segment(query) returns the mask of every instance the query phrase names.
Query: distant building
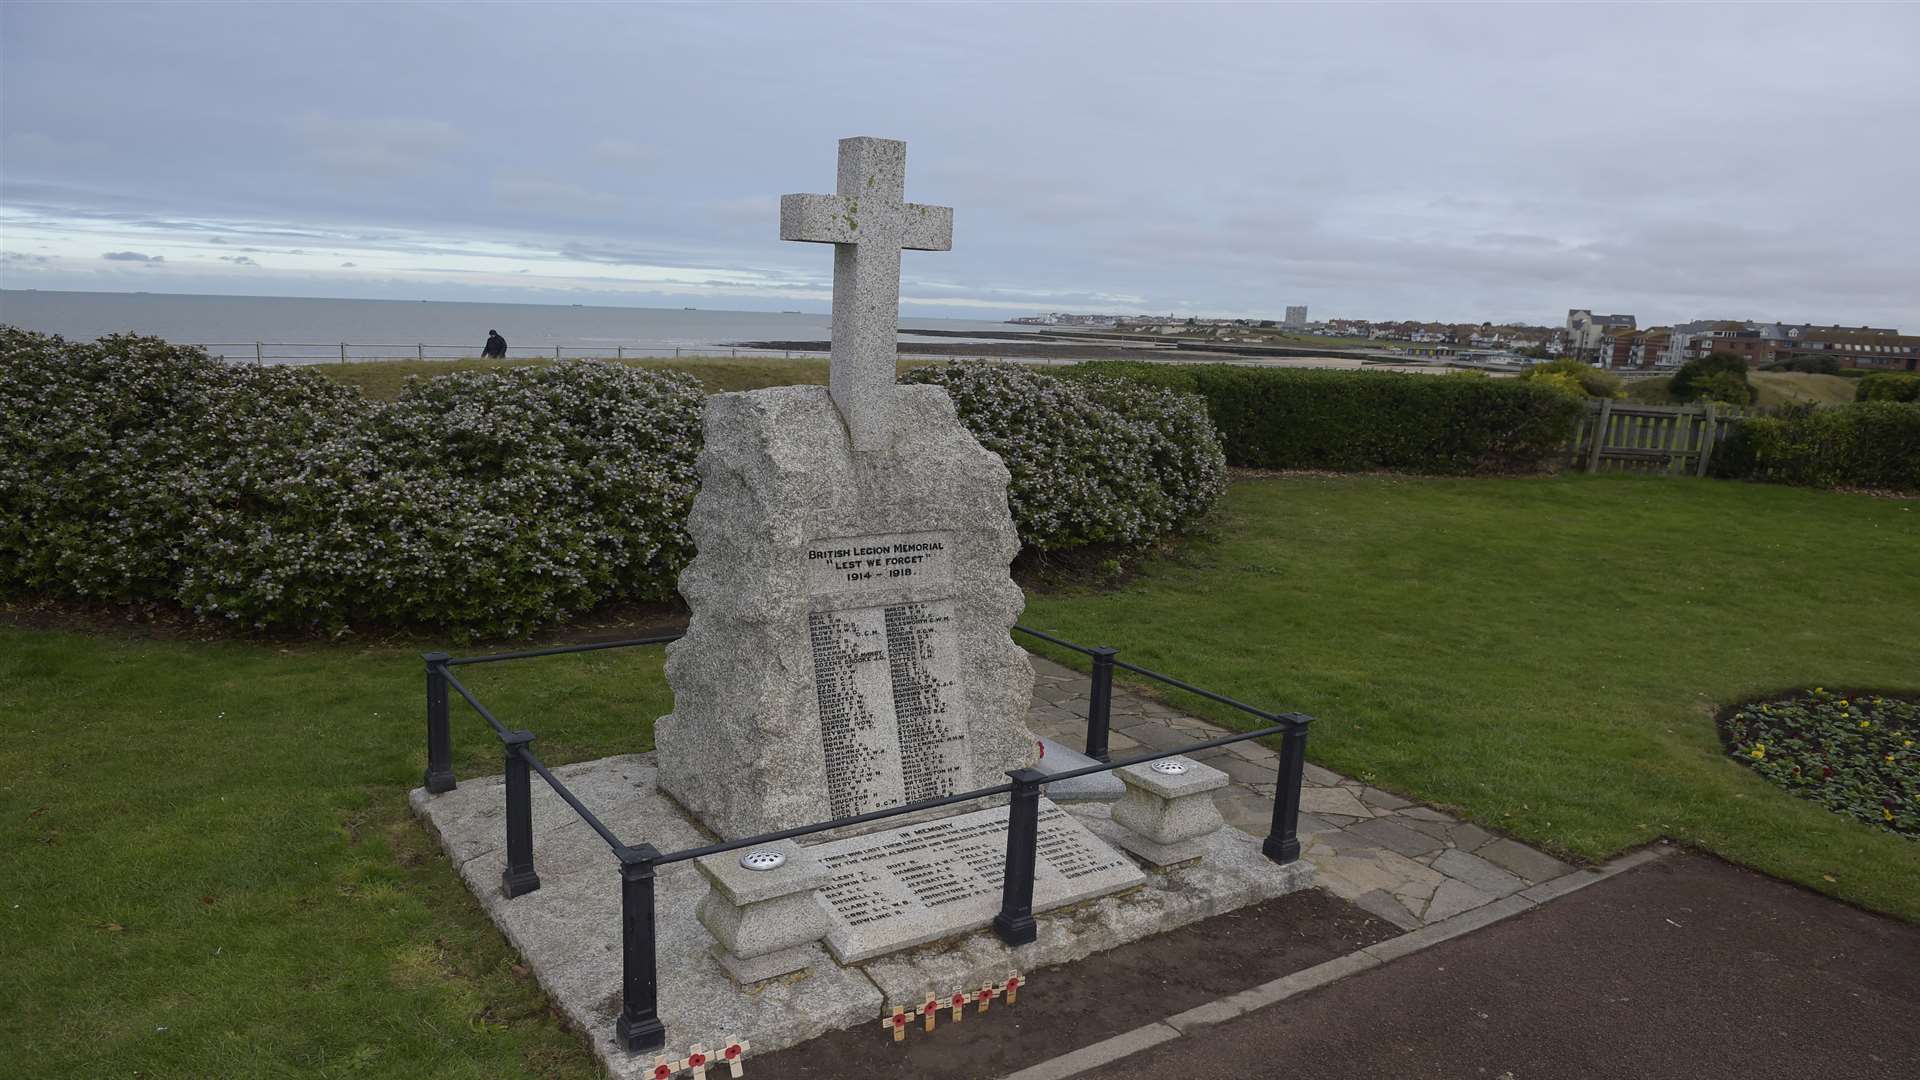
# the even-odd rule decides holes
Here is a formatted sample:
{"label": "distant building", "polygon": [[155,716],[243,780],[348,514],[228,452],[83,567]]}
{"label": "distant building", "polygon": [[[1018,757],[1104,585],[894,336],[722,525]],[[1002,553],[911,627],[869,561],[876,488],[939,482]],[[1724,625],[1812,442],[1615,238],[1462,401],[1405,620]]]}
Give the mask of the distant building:
{"label": "distant building", "polygon": [[1598,357],[1609,333],[1613,331],[1637,329],[1635,317],[1631,315],[1596,315],[1587,309],[1569,309],[1566,326],[1569,353],[1574,357],[1592,363]]}
{"label": "distant building", "polygon": [[1285,315],[1284,326],[1291,329],[1299,329],[1304,328],[1307,322],[1308,307],[1304,306],[1287,306]]}
{"label": "distant building", "polygon": [[1749,322],[1729,320],[1707,320],[1675,325],[1669,338],[1665,366],[1675,367],[1708,355],[1735,356],[1754,369],[1790,364],[1839,369],[1914,371],[1920,368],[1920,336],[1903,335],[1894,329]]}

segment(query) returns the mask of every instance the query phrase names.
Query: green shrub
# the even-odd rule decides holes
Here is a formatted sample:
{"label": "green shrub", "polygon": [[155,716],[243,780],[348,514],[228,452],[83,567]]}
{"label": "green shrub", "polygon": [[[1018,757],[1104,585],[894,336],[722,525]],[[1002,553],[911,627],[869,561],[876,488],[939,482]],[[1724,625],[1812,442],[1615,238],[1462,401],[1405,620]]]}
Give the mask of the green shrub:
{"label": "green shrub", "polygon": [[1861,378],[1856,389],[1856,401],[1880,401],[1913,402],[1920,401],[1920,374],[1880,373],[1869,374]]}
{"label": "green shrub", "polygon": [[1668,389],[1673,401],[1685,403],[1703,399],[1721,401],[1743,406],[1752,402],[1757,394],[1748,381],[1748,365],[1742,358],[1726,354],[1710,354],[1690,361],[1680,367],[1672,379]]}
{"label": "green shrub", "polygon": [[1715,475],[1808,486],[1920,491],[1920,404],[1876,401],[1819,409],[1804,417],[1750,417],[1737,423],[1712,461]]}
{"label": "green shrub", "polygon": [[1728,404],[1744,408],[1754,400],[1756,392],[1744,375],[1721,371],[1717,371],[1694,378],[1690,387],[1690,400]]}
{"label": "green shrub", "polygon": [[690,550],[683,521],[694,493],[702,396],[691,377],[588,361],[415,382],[392,404],[373,403],[313,372],[283,367],[229,366],[157,339],[115,335],[87,345],[0,327],[0,585],[87,600],[174,602],[237,626],[342,629],[350,622],[446,625],[467,633],[514,633],[614,598],[669,598]]}
{"label": "green shrub", "polygon": [[1920,837],[1920,703],[1875,695],[1847,695],[1816,688],[1810,693],[1787,699],[1744,705],[1721,723],[1730,755],[1779,787],[1871,825],[1911,837]]}
{"label": "green shrub", "polygon": [[1617,399],[1625,396],[1625,382],[1617,375],[1577,360],[1558,359],[1528,367],[1519,377],[1522,381],[1538,383],[1583,397],[1606,399]]}
{"label": "green shrub", "polygon": [[1202,402],[1192,395],[1111,379],[1064,380],[1017,365],[975,362],[916,368],[904,380],[944,387],[954,399],[960,418],[987,449],[1001,456],[1012,475],[1008,499],[1023,543],[1041,551],[1091,544],[1142,545],[1186,528],[1211,511],[1225,491],[1225,456]]}
{"label": "green shrub", "polygon": [[1571,395],[1516,380],[1439,377],[1424,374],[1097,360],[1062,370],[1069,378],[1114,377],[1200,394],[1219,432],[1230,464],[1254,468],[1358,470],[1381,469],[1450,474],[1534,469],[1562,453],[1585,406]]}
{"label": "green shrub", "polygon": [[[696,488],[703,394],[691,376],[586,360],[411,381],[394,402],[375,402],[308,369],[228,365],[158,339],[118,335],[83,344],[0,326],[0,589],[103,602],[171,602],[237,627],[343,630],[351,624],[444,626],[459,636],[518,633],[613,600],[669,600],[692,548],[683,526]],[[948,388],[971,431],[1005,460],[1014,479],[1008,498],[1024,542],[1039,549],[1149,542],[1197,521],[1224,494],[1225,465],[1218,438],[1197,398],[1121,381],[1066,382],[1017,368],[957,364],[913,376]]]}

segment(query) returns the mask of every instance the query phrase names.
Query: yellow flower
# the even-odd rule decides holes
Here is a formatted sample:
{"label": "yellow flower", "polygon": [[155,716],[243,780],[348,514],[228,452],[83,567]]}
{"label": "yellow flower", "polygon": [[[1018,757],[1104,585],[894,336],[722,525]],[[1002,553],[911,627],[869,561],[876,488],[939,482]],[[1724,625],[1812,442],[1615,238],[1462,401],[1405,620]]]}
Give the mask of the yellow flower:
{"label": "yellow flower", "polygon": [[1864,719],[1859,721],[1858,726],[1861,729],[1868,729],[1871,725],[1870,721]]}
{"label": "yellow flower", "polygon": [[1914,740],[1908,739],[1903,742],[1903,746],[1909,748],[1914,746]]}
{"label": "yellow flower", "polygon": [[1764,744],[1759,744],[1750,752],[1750,756],[1755,759],[1764,759],[1765,755],[1765,749]]}
{"label": "yellow flower", "polygon": [[1885,820],[1890,822],[1895,818],[1891,810],[1883,807],[1883,816]]}
{"label": "yellow flower", "polygon": [[1886,763],[1891,763],[1896,759],[1893,753],[1886,754],[1884,759]]}

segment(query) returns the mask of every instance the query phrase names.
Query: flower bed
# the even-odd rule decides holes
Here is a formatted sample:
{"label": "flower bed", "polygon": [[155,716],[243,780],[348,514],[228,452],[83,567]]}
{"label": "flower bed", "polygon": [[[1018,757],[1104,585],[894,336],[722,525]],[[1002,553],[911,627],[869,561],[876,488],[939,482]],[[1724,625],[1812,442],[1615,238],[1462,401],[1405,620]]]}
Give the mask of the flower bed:
{"label": "flower bed", "polygon": [[1872,694],[1846,694],[1819,689],[1789,698],[1743,705],[1722,719],[1722,730],[1730,755],[1779,787],[1874,825],[1910,837],[1920,837],[1920,702]]}

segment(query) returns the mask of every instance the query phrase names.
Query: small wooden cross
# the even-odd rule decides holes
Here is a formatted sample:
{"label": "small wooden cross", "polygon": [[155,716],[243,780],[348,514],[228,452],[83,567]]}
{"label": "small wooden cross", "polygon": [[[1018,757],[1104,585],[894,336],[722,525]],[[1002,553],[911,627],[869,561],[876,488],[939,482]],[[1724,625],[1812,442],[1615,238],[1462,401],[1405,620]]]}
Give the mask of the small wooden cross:
{"label": "small wooden cross", "polygon": [[710,1061],[703,1044],[695,1043],[690,1049],[688,1057],[684,1060],[684,1066],[691,1071],[691,1075],[698,1080],[705,1080],[707,1067]]}
{"label": "small wooden cross", "polygon": [[748,1041],[734,1036],[729,1036],[725,1046],[721,1053],[721,1058],[729,1067],[731,1077],[737,1078],[743,1075],[743,1058],[750,1048]]}
{"label": "small wooden cross", "polygon": [[649,1080],[668,1080],[683,1067],[683,1062],[674,1059],[670,1059],[664,1055],[658,1055],[648,1075]]}
{"label": "small wooden cross", "polygon": [[924,1030],[930,1033],[934,1031],[936,1027],[937,1014],[940,1007],[940,1001],[930,990],[919,1010],[924,1022]]}
{"label": "small wooden cross", "polygon": [[992,983],[986,983],[975,995],[978,1002],[978,1011],[982,1014],[987,1013],[991,1002],[997,992],[997,986]]}
{"label": "small wooden cross", "polygon": [[904,1041],[907,1018],[906,1010],[902,1007],[895,1005],[890,1016],[883,1017],[881,1021],[883,1028],[891,1030],[894,1042]]}
{"label": "small wooden cross", "polygon": [[1017,992],[1025,980],[1017,973],[1011,972],[1004,983],[1003,988],[1006,1004],[1011,1005],[1017,1002]]}
{"label": "small wooden cross", "polygon": [[969,1000],[969,996],[965,991],[952,994],[949,1002],[952,1012],[951,1021],[958,1024],[963,1018],[965,1008]]}

